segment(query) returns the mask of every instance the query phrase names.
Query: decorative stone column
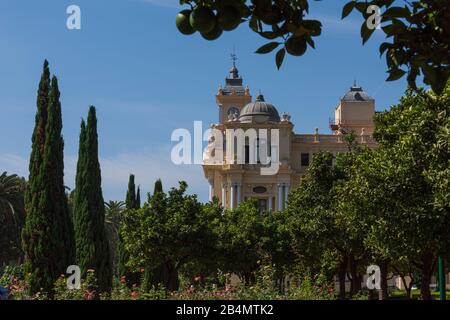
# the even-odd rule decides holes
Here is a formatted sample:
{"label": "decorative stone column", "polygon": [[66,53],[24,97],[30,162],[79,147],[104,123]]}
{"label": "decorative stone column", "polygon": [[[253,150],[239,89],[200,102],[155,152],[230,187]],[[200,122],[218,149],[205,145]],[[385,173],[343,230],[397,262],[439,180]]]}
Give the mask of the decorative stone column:
{"label": "decorative stone column", "polygon": [[209,186],[209,201],[212,201],[213,200],[214,192],[214,179],[211,177],[208,178]]}
{"label": "decorative stone column", "polygon": [[268,200],[268,211],[272,211],[272,202],[273,198],[271,195]]}
{"label": "decorative stone column", "polygon": [[279,183],[281,184],[278,184],[278,208],[277,208],[279,211],[283,210],[283,184]]}
{"label": "decorative stone column", "polygon": [[290,187],[290,184],[286,184],[285,186],[284,199],[283,209],[287,207],[287,204]]}
{"label": "decorative stone column", "polygon": [[222,206],[225,207],[226,203],[226,184],[222,184]]}
{"label": "decorative stone column", "polygon": [[230,185],[230,209],[234,209],[235,207],[235,200],[236,196],[235,191],[235,185],[236,184],[232,183]]}
{"label": "decorative stone column", "polygon": [[236,185],[237,193],[237,205],[239,205],[242,201],[242,187],[241,183],[237,183]]}

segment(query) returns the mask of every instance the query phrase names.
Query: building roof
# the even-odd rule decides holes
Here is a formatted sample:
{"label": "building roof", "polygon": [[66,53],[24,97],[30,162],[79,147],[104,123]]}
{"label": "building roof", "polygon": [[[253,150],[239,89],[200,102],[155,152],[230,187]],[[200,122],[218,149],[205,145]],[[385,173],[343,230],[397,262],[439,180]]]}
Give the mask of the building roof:
{"label": "building roof", "polygon": [[272,104],[265,102],[264,97],[261,93],[255,101],[248,104],[243,108],[240,114],[239,121],[244,122],[253,122],[254,117],[262,118],[263,117],[267,117],[260,120],[275,122],[280,122],[280,117],[278,112],[276,108]]}
{"label": "building roof", "polygon": [[234,64],[230,71],[228,76],[225,80],[225,86],[222,90],[222,94],[227,95],[229,95],[233,93],[233,92],[238,95],[244,95],[245,93],[245,89],[243,86],[243,81],[242,77],[239,76],[239,72],[235,65]]}
{"label": "building roof", "polygon": [[375,100],[367,94],[362,88],[362,87],[356,85],[356,82],[344,96],[341,100],[344,101],[358,102],[359,101],[370,101]]}

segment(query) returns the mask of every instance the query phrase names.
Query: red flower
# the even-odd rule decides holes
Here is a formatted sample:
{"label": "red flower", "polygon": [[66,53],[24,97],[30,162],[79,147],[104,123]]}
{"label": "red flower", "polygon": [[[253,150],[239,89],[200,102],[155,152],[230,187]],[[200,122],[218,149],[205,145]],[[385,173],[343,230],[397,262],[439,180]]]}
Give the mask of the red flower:
{"label": "red flower", "polygon": [[85,300],[95,300],[96,296],[96,294],[95,290],[93,291],[86,290],[84,296]]}

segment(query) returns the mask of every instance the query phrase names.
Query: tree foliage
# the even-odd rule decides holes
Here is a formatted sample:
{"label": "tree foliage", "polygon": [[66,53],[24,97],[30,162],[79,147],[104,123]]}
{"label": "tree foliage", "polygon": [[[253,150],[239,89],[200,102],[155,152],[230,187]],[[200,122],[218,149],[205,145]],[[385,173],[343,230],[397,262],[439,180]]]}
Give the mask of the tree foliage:
{"label": "tree foliage", "polygon": [[150,202],[145,204],[142,209],[129,209],[124,212],[124,222],[121,229],[121,235],[126,244],[126,249],[130,254],[130,265],[136,268],[144,266],[152,267],[165,266],[168,276],[165,286],[168,290],[175,290],[178,286],[178,272],[181,266],[193,259],[207,258],[208,254],[211,234],[208,228],[208,220],[204,217],[202,207],[195,196],[185,194],[187,187],[186,182],[180,182],[179,187],[171,189],[168,193],[158,192],[152,196]]}
{"label": "tree foliage", "polygon": [[[419,75],[423,75],[423,81],[432,87],[436,93],[441,94],[450,75],[450,3],[442,0],[415,0],[411,1],[389,0],[353,0],[344,5],[341,18],[347,17],[354,9],[362,15],[361,36],[363,45],[375,31],[378,23],[382,23],[382,31],[390,41],[380,44],[380,55],[385,54],[389,81],[397,80],[406,74],[410,86],[416,89],[416,80]],[[243,23],[248,23],[249,28],[269,42],[260,47],[255,53],[266,54],[278,49],[275,55],[276,64],[278,68],[282,65],[286,52],[297,57],[306,53],[308,47],[315,48],[314,38],[322,34],[322,25],[320,21],[309,17],[310,0],[180,0],[180,5],[189,5],[192,9],[184,10],[177,16],[177,27],[183,34],[191,34],[198,30],[206,40],[215,40],[225,31],[231,31]],[[380,9],[381,15],[378,22],[377,14]]]}
{"label": "tree foliage", "polygon": [[90,269],[95,270],[100,291],[107,291],[111,289],[112,274],[109,248],[105,230],[105,208],[101,186],[101,180],[100,165],[98,159],[98,150],[97,121],[95,107],[91,106],[88,113],[87,126],[82,120],[81,127],[79,150],[79,155],[77,167],[76,183],[74,205],[74,223],[76,239],[76,260],[84,275]]}
{"label": "tree foliage", "polygon": [[32,294],[42,291],[52,295],[53,283],[60,274],[65,272],[67,266],[73,263],[74,253],[73,234],[63,179],[64,173],[63,153],[64,143],[61,133],[62,127],[60,94],[56,77],[50,82],[50,74],[47,61],[45,61],[38,92],[37,107],[34,130],[32,140],[32,151],[30,159],[30,168],[29,182],[26,192],[26,218],[25,225],[22,231],[22,243],[25,254],[25,268],[29,283],[30,291]]}
{"label": "tree foliage", "polygon": [[23,226],[25,216],[24,203],[24,193],[26,186],[25,180],[14,174],[8,174],[7,172],[3,172],[0,176],[0,265],[8,264],[12,261],[18,261],[22,260],[23,256],[20,239],[20,231]]}

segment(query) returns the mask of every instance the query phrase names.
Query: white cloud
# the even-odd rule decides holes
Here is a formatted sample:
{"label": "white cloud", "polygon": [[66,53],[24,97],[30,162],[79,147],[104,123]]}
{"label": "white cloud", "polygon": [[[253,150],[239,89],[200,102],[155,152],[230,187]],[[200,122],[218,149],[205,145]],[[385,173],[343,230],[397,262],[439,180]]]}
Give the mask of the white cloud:
{"label": "white cloud", "polygon": [[6,171],[10,174],[16,174],[22,177],[28,178],[28,159],[25,158],[21,156],[13,154],[1,154],[0,157],[0,173]]}
{"label": "white cloud", "polygon": [[198,194],[200,200],[207,201],[207,183],[203,175],[203,172],[200,165],[183,165],[179,166],[172,163],[170,159],[170,148],[165,148],[152,153],[129,153],[119,154],[112,157],[103,157],[100,159],[102,171],[102,183],[105,193],[105,199],[109,199],[106,196],[109,195],[115,199],[124,199],[129,175],[132,172],[136,177],[136,184],[141,185],[142,195],[144,195],[148,192],[153,192],[154,183],[158,178],[162,179],[164,189],[167,190],[172,187],[177,186],[179,181],[183,180],[187,182],[189,186],[188,192]]}
{"label": "white cloud", "polygon": [[[136,175],[136,184],[141,185],[141,200],[145,202],[147,192],[153,192],[154,183],[158,177],[162,179],[164,189],[167,191],[172,187],[177,186],[179,181],[184,180],[189,184],[188,192],[197,194],[200,201],[207,201],[208,187],[201,166],[197,165],[183,165],[179,166],[172,163],[170,159],[170,147],[165,147],[153,152],[133,153],[125,153],[104,157],[100,156],[100,161],[102,173],[102,187],[105,200],[124,200],[128,182],[129,174],[132,173]],[[15,173],[21,176],[28,177],[28,158],[12,154],[0,154],[0,172],[6,171],[9,173]],[[71,155],[65,156],[65,184],[72,189],[75,183],[75,174],[76,170],[77,156]]]}

